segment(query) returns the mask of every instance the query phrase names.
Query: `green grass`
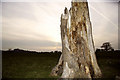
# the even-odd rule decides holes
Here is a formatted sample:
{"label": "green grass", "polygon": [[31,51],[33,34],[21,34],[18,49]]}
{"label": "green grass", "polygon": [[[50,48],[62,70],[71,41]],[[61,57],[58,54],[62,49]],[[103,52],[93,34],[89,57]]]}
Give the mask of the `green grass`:
{"label": "green grass", "polygon": [[100,68],[101,68],[102,73],[102,77],[105,78],[115,78],[116,75],[120,75],[120,59],[111,59],[105,58],[107,59],[103,58],[102,59],[98,59],[98,63]]}
{"label": "green grass", "polygon": [[51,54],[53,55],[49,54],[51,55],[47,54],[3,54],[3,63],[2,67],[3,65],[2,71],[3,69],[3,78],[51,78],[50,73],[52,69],[57,63],[59,56],[60,55]]}
{"label": "green grass", "polygon": [[[19,53],[14,54],[16,53],[11,54],[7,53],[8,54],[4,53],[3,52],[2,59],[2,63],[3,61],[2,66],[2,77],[5,78],[55,78],[51,76],[50,77],[50,73],[53,67],[57,64],[60,54],[37,54],[27,53],[29,54],[25,53],[26,54],[21,53],[17,54]],[[113,59],[103,58],[99,58],[98,61],[100,67],[104,78],[114,78],[115,76],[120,74],[120,69],[119,71],[120,63],[120,59]]]}

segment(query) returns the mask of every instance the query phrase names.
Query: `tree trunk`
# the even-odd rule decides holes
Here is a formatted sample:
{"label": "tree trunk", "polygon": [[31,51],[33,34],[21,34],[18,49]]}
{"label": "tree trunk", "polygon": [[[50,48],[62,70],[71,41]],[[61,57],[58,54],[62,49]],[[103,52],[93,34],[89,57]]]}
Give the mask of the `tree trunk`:
{"label": "tree trunk", "polygon": [[61,78],[88,78],[99,77],[101,76],[101,72],[98,66],[95,55],[95,51],[94,46],[92,34],[92,28],[89,15],[88,4],[87,2],[74,2],[73,0],[71,9],[68,11],[66,7],[64,11],[64,14],[61,15],[61,23],[60,28],[61,26],[61,31],[62,49],[62,54],[57,65],[52,71],[51,74],[57,76],[57,75],[61,75]]}

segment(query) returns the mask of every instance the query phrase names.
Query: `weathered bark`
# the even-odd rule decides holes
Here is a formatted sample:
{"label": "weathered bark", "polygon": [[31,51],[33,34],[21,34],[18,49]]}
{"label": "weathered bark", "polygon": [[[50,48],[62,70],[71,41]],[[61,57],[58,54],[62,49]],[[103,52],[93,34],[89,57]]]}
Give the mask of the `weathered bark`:
{"label": "weathered bark", "polygon": [[101,76],[101,72],[98,66],[95,55],[95,51],[94,46],[92,34],[92,28],[89,15],[88,4],[87,2],[72,2],[72,6],[70,10],[68,11],[66,7],[64,11],[64,14],[61,15],[61,23],[60,28],[61,26],[61,31],[62,49],[62,54],[59,61],[57,66],[52,70],[51,74],[56,76],[57,75],[61,74],[61,78],[88,78],[99,77]]}

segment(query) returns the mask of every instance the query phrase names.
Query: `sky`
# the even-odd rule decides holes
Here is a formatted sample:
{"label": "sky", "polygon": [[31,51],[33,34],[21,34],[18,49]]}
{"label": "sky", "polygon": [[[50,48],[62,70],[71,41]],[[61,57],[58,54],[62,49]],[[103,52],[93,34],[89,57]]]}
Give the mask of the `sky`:
{"label": "sky", "polygon": [[[2,38],[0,38],[1,41],[2,39],[2,48],[3,50],[19,48],[22,49],[38,51],[50,51],[61,50],[61,45],[60,26],[60,17],[63,12],[65,7],[66,7],[69,9],[71,5],[71,0],[65,1],[67,0],[62,1],[58,0],[59,1],[52,0],[51,2],[47,0],[44,1],[40,0],[42,1],[34,0],[36,1],[30,0],[26,0],[22,1],[18,0],[11,0],[11,2],[7,0],[2,0],[2,10]],[[114,0],[101,0],[103,1],[97,0],[89,0],[89,5],[90,19],[92,24],[93,40],[94,38],[95,47],[99,49],[103,42],[110,42],[113,48],[118,49],[118,2]]]}

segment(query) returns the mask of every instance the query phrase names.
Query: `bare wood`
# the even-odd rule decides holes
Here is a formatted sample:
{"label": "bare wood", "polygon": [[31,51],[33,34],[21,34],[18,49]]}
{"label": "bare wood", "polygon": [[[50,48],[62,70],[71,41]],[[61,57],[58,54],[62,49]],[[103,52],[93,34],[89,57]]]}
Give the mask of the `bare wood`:
{"label": "bare wood", "polygon": [[62,56],[61,56],[57,66],[53,69],[51,74],[56,76],[60,74],[61,74],[61,78],[86,78],[99,77],[101,76],[101,72],[98,66],[97,61],[95,56],[95,52],[93,39],[92,34],[92,28],[89,15],[88,4],[87,2],[74,2],[73,0],[71,9],[68,11],[66,7],[64,11],[64,14],[61,15],[61,23],[60,28],[61,26],[61,31],[62,49]]}

